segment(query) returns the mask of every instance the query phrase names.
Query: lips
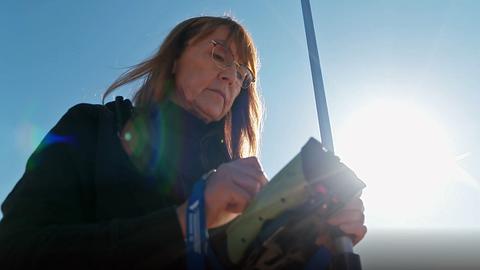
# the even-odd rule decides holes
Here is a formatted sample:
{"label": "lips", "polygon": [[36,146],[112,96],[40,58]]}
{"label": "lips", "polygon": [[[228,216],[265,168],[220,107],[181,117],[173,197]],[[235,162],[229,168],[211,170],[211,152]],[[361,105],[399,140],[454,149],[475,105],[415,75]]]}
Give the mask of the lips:
{"label": "lips", "polygon": [[224,100],[226,100],[226,96],[224,92],[220,90],[208,88],[207,89],[216,93],[222,96]]}

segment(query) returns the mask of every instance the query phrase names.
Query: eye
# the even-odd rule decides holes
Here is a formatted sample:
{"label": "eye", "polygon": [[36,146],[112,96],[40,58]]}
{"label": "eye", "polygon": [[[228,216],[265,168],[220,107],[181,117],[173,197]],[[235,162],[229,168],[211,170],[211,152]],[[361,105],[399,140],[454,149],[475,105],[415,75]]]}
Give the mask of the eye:
{"label": "eye", "polygon": [[225,66],[227,66],[231,63],[229,63],[230,59],[228,53],[228,51],[220,44],[215,44],[212,51],[212,56],[213,60]]}
{"label": "eye", "polygon": [[216,51],[215,50],[212,54],[213,59],[216,61],[221,62],[219,63],[224,63],[226,62],[225,57],[225,55]]}

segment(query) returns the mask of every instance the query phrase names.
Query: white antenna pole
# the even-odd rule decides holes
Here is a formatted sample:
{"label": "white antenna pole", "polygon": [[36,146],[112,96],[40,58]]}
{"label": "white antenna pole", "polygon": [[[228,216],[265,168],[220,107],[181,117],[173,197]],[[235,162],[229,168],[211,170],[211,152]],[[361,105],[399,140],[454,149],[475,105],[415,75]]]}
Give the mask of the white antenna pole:
{"label": "white antenna pole", "polygon": [[[318,52],[310,5],[309,0],[301,0],[306,36],[308,48],[311,70],[315,96],[317,112],[320,130],[322,144],[330,151],[333,153],[334,149],[331,128],[329,118],[325,93]],[[334,242],[338,253],[353,253],[353,245],[351,239],[344,235],[339,235]]]}
{"label": "white antenna pole", "polygon": [[309,0],[301,0],[306,36],[309,55],[310,64],[315,96],[318,120],[322,144],[326,148],[333,153],[334,149],[332,135],[324,87],[318,51],[317,46],[310,5]]}

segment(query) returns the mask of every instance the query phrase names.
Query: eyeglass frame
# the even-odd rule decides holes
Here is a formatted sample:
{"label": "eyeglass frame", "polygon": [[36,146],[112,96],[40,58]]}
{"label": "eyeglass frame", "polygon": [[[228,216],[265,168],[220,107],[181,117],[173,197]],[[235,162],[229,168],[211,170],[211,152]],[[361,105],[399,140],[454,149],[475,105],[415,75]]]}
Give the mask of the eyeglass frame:
{"label": "eyeglass frame", "polygon": [[[209,42],[213,45],[211,51],[210,55],[212,60],[218,68],[225,69],[232,66],[233,65],[235,65],[236,71],[237,72],[240,67],[245,68],[246,72],[243,82],[241,84],[241,90],[248,89],[252,83],[254,83],[256,79],[251,69],[246,65],[238,63],[235,59],[230,49],[228,48],[222,43],[213,39]],[[227,53],[230,53],[232,60],[233,61],[229,64],[223,65],[225,64],[220,63],[216,60],[215,59],[214,54],[215,48],[217,45],[221,46],[225,49]],[[245,83],[247,80],[248,84],[246,86]]]}

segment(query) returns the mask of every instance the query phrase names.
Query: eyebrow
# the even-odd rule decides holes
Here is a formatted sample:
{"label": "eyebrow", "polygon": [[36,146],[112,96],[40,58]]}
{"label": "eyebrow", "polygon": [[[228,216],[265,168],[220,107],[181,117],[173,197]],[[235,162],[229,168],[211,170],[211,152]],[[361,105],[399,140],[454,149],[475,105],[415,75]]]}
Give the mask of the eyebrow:
{"label": "eyebrow", "polygon": [[[237,61],[239,57],[238,52],[235,51],[230,48],[230,46],[227,46],[226,42],[227,42],[226,40],[216,39],[211,39],[217,42],[229,50],[232,55],[234,56],[235,60],[236,61]],[[236,45],[235,44],[235,43],[232,39],[231,44],[232,44]]]}
{"label": "eyebrow", "polygon": [[226,42],[227,42],[226,40],[212,39],[213,40],[216,42],[217,42],[227,48],[231,51],[231,49],[227,46]]}

